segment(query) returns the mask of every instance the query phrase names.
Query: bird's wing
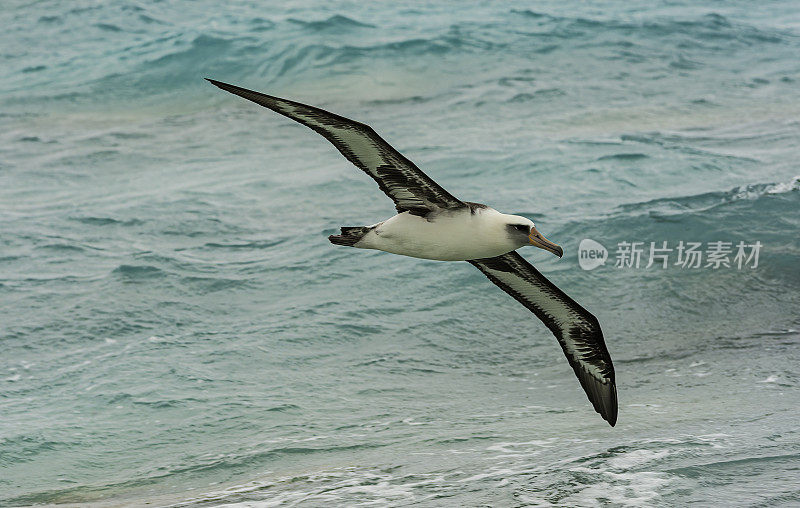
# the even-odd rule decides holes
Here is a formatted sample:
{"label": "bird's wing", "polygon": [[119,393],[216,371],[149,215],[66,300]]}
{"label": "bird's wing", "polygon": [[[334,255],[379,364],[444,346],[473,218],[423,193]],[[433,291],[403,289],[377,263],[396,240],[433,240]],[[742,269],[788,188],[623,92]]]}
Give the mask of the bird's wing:
{"label": "bird's wing", "polygon": [[494,283],[535,314],[556,336],[568,360],[595,409],[613,427],[617,419],[617,397],[613,364],[605,344],[600,326],[596,318],[559,289],[516,252],[512,251],[501,256],[468,261],[480,270]]}
{"label": "bird's wing", "polygon": [[394,201],[398,212],[407,211],[413,214],[423,216],[438,209],[460,208],[466,205],[445,190],[385,141],[369,126],[311,106],[272,96],[213,80],[207,79],[211,83],[220,88],[259,104],[315,130],[333,144],[347,159],[374,179],[382,191]]}

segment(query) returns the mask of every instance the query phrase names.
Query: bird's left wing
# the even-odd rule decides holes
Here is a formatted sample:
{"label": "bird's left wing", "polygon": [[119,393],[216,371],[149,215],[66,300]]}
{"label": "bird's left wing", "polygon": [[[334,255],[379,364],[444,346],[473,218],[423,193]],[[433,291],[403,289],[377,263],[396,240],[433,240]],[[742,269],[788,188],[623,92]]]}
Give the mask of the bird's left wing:
{"label": "bird's left wing", "polygon": [[398,212],[408,211],[413,214],[423,216],[439,209],[452,209],[467,206],[444,189],[385,141],[369,126],[315,107],[257,92],[206,78],[215,86],[261,105],[302,124],[319,133],[334,145],[349,161],[372,177],[377,183],[380,189],[394,201]]}
{"label": "bird's left wing", "polygon": [[500,256],[468,261],[480,270],[494,283],[534,313],[555,335],[595,410],[613,427],[617,419],[617,398],[614,369],[597,319],[553,284],[516,252],[516,250]]}

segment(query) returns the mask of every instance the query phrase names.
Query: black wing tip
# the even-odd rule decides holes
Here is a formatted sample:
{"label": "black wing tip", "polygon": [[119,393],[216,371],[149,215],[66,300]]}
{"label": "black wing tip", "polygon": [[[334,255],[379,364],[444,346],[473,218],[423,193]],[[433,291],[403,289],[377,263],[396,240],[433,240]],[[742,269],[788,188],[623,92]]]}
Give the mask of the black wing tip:
{"label": "black wing tip", "polygon": [[618,405],[616,385],[613,378],[604,380],[598,379],[581,369],[576,369],[576,373],[583,388],[589,400],[592,404],[596,412],[612,427],[616,425],[618,414]]}
{"label": "black wing tip", "polygon": [[204,78],[205,80],[218,87],[227,91],[229,91],[232,89],[239,89],[240,87],[209,78]]}
{"label": "black wing tip", "polygon": [[203,78],[207,81],[219,88],[226,91],[234,94],[242,96],[242,93],[246,92],[253,93],[252,91],[230,84],[209,78]]}
{"label": "black wing tip", "polygon": [[272,99],[274,97],[235,85],[208,78],[203,78],[207,81],[221,89],[248,99],[255,102],[259,102],[252,96],[268,98]]}
{"label": "black wing tip", "polygon": [[607,388],[608,393],[601,396],[597,403],[593,400],[591,401],[595,407],[596,411],[600,414],[602,418],[608,422],[612,428],[616,425],[618,414],[618,408],[616,388],[615,384],[612,381]]}
{"label": "black wing tip", "polygon": [[207,81],[223,90],[253,102],[289,117],[297,121],[297,119],[276,108],[275,102],[281,102],[303,106],[310,107],[284,99],[282,99],[259,92],[231,84],[208,78],[203,78]]}
{"label": "black wing tip", "polygon": [[613,408],[607,413],[600,413],[601,417],[608,422],[611,427],[615,427],[617,420],[618,411],[617,409],[616,398],[614,401]]}

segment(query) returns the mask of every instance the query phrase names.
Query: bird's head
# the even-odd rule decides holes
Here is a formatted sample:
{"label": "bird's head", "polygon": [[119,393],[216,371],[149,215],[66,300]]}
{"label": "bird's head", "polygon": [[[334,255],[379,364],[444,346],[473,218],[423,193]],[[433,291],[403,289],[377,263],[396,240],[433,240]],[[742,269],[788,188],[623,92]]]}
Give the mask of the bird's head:
{"label": "bird's head", "polygon": [[563,254],[563,249],[558,245],[546,239],[536,228],[534,223],[530,220],[524,217],[513,215],[507,215],[505,224],[504,225],[509,236],[518,247],[517,248],[527,245],[532,245],[551,252],[560,258]]}

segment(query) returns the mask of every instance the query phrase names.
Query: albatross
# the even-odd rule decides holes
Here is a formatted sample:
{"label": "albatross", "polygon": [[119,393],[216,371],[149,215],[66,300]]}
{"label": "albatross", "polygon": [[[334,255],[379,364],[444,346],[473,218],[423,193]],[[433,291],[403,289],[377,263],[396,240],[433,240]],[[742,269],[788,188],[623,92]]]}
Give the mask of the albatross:
{"label": "albatross", "polygon": [[546,278],[515,250],[530,245],[549,251],[559,257],[563,255],[562,248],[544,237],[529,218],[502,213],[486,205],[458,199],[434,181],[412,162],[392,147],[369,126],[310,105],[276,97],[206,78],[217,87],[263,106],[306,126],[323,136],[349,161],[373,179],[381,190],[394,202],[397,214],[388,219],[369,226],[341,227],[341,234],[329,236],[329,241],[336,245],[378,250],[411,257],[445,261],[466,261],[476,267],[492,282],[532,312],[555,336],[596,412],[613,427],[616,423],[618,410],[614,368],[598,321],[595,317]]}

